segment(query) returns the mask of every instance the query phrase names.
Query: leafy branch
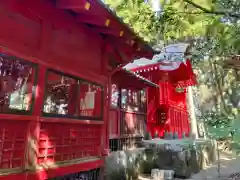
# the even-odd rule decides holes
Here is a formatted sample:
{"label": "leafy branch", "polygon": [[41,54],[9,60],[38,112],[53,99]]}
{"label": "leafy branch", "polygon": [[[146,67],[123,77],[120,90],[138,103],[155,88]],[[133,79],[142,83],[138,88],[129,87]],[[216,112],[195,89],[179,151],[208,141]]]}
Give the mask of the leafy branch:
{"label": "leafy branch", "polygon": [[240,14],[236,14],[231,12],[219,11],[210,10],[199,5],[199,4],[192,2],[194,1],[188,0],[182,0],[185,2],[204,12],[205,13],[209,14],[222,15],[231,17],[236,18],[240,18]]}

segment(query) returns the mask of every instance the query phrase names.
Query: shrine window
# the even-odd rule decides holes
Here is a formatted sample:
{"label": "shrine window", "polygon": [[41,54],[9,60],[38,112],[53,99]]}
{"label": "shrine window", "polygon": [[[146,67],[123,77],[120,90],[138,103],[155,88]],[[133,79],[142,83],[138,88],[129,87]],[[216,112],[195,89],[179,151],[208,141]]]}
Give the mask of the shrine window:
{"label": "shrine window", "polygon": [[122,89],[121,92],[121,107],[122,109],[126,109],[130,111],[143,112],[147,111],[146,110],[146,94],[145,90],[136,90]]}
{"label": "shrine window", "polygon": [[64,74],[49,70],[47,74],[47,79],[45,92],[44,109],[44,113],[49,114],[75,116],[77,116],[77,110],[76,105],[77,107],[78,86],[78,80],[72,77],[65,75]]}
{"label": "shrine window", "polygon": [[126,107],[127,109],[128,97],[128,91],[125,89],[121,89],[121,108],[125,109]]}
{"label": "shrine window", "polygon": [[142,110],[145,110],[146,108],[147,99],[146,96],[146,90],[141,90],[140,93],[140,106]]}
{"label": "shrine window", "polygon": [[134,91],[132,93],[132,101],[133,99],[132,104],[136,106],[138,105],[138,92]]}
{"label": "shrine window", "polygon": [[111,106],[114,107],[118,107],[119,105],[119,90],[117,85],[116,84],[112,84],[112,93]]}
{"label": "shrine window", "polygon": [[128,104],[132,104],[133,101],[132,90],[128,90],[128,94],[127,98]]}
{"label": "shrine window", "polygon": [[5,54],[0,54],[0,113],[16,113],[20,114],[28,113],[32,110],[33,94],[34,96],[33,89],[34,84],[35,86],[36,70],[36,65],[16,57]]}
{"label": "shrine window", "polygon": [[99,85],[83,80],[78,79],[78,78],[60,73],[55,71],[49,70],[47,76],[46,88],[45,92],[44,111],[44,115],[64,116],[82,119],[101,119],[102,115],[103,107],[103,88]]}

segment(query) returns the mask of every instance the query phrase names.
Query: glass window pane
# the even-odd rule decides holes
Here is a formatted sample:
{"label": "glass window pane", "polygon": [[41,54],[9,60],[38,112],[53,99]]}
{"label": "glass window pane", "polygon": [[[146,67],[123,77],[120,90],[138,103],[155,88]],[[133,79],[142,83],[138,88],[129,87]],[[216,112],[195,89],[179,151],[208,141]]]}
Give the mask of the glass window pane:
{"label": "glass window pane", "polygon": [[133,97],[132,96],[132,90],[128,90],[128,104],[132,104]]}
{"label": "glass window pane", "polygon": [[128,98],[127,94],[128,96],[127,91],[126,89],[122,89],[121,92],[121,107],[123,108],[127,108],[127,98],[128,100],[127,96]]}
{"label": "glass window pane", "polygon": [[28,111],[31,109],[32,97],[33,96],[32,89],[34,84],[35,74],[35,70],[34,65],[28,62],[23,60],[16,57],[10,56],[6,54],[0,54],[0,112],[3,113],[10,113],[16,111]]}
{"label": "glass window pane", "polygon": [[78,81],[75,79],[66,75],[62,75],[62,74],[51,71],[49,71],[47,75],[46,89],[45,93],[44,108],[44,113],[48,113],[61,115],[76,116],[77,114],[77,108],[78,86]]}
{"label": "glass window pane", "polygon": [[119,102],[119,92],[118,88],[116,84],[112,84],[112,98],[111,105],[115,107],[117,107]]}
{"label": "glass window pane", "polygon": [[137,106],[139,105],[138,101],[139,103],[138,99],[139,100],[138,96],[138,92],[136,91],[135,90],[132,94],[133,98],[133,103],[136,107]]}
{"label": "glass window pane", "polygon": [[95,117],[101,117],[102,115],[102,109],[103,93],[103,89],[101,86],[93,84],[89,82],[80,82],[80,106],[79,110],[80,116]]}
{"label": "glass window pane", "polygon": [[141,90],[141,102],[142,106],[144,106],[145,108],[146,102],[146,94],[145,90]]}

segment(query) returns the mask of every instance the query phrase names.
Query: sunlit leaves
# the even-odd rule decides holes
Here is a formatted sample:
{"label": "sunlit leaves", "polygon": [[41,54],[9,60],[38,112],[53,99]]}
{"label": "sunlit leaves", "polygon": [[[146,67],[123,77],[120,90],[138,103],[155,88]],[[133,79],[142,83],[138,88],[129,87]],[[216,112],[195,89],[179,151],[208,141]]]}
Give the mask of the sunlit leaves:
{"label": "sunlit leaves", "polygon": [[157,19],[154,14],[154,13],[151,9],[150,5],[140,0],[108,0],[105,2],[111,6],[116,12],[119,17],[123,18],[123,21],[133,28],[136,33],[146,41],[152,43],[156,42],[156,36],[157,36],[160,25],[158,23]]}
{"label": "sunlit leaves", "polygon": [[[236,110],[240,100],[239,94],[240,88],[235,71],[223,68],[224,60],[231,55],[240,54],[240,24],[239,19],[230,15],[240,13],[240,1],[234,0],[189,0],[202,8],[195,6],[188,2],[188,0],[161,0],[162,9],[163,11],[159,17],[154,16],[154,13],[151,9],[150,5],[141,0],[105,0],[117,13],[127,23],[143,38],[147,41],[153,44],[165,44],[177,42],[191,42],[193,45],[193,52],[192,61],[194,68],[198,68],[198,83],[204,85],[204,89],[198,89],[200,102],[199,107],[204,109],[209,104],[208,110],[213,113],[217,114],[228,121],[228,116],[237,116],[240,112]],[[218,119],[212,121],[220,123],[223,121]],[[215,12],[224,12],[222,13],[214,13]]]}

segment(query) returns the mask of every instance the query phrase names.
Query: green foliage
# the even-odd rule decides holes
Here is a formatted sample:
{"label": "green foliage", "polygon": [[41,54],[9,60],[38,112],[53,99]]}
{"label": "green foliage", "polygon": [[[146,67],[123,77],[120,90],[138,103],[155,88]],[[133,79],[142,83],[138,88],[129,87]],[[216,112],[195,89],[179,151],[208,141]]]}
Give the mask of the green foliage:
{"label": "green foliage", "polygon": [[[236,121],[240,111],[239,107],[240,99],[240,84],[237,80],[239,76],[239,71],[232,69],[227,69],[223,66],[224,61],[228,59],[228,56],[235,55],[240,53],[240,24],[237,22],[240,18],[235,17],[239,12],[240,3],[235,1],[227,0],[222,1],[218,0],[214,1],[202,0],[191,0],[193,1],[185,0],[179,1],[171,0],[167,7],[170,6],[171,13],[183,14],[177,18],[182,22],[177,24],[183,24],[180,28],[177,26],[171,26],[168,30],[177,31],[181,30],[182,32],[175,35],[172,39],[179,39],[179,41],[187,41],[193,44],[193,56],[192,60],[196,69],[198,72],[198,77],[199,87],[203,86],[206,88],[198,88],[201,101],[199,106],[203,116],[209,116],[209,113],[214,115],[208,123],[209,125],[216,126],[216,125],[221,126],[225,123],[225,125],[230,123],[233,117]],[[175,16],[175,22],[177,17]]]}
{"label": "green foliage", "polygon": [[152,43],[156,42],[156,36],[159,25],[156,18],[153,13],[149,4],[144,3],[144,1],[140,0],[107,0],[106,2],[112,9],[116,11],[117,15],[122,18],[125,23],[129,24],[129,26],[133,28],[136,33],[146,41]]}
{"label": "green foliage", "polygon": [[151,174],[151,170],[157,168],[158,168],[155,162],[157,157],[156,158],[156,154],[153,150],[149,149],[146,149],[145,151],[144,158],[141,159],[140,163],[140,167],[139,171],[143,174]]}
{"label": "green foliage", "polygon": [[239,105],[240,103],[240,84],[238,80],[240,76],[240,72],[233,69],[227,69],[223,66],[226,59],[232,55],[240,54],[240,1],[232,0],[167,0],[161,0],[163,13],[158,17],[154,16],[154,12],[152,12],[150,5],[141,0],[107,0],[107,2],[114,11],[127,23],[142,37],[147,41],[156,44],[162,43],[166,44],[178,42],[187,42],[191,44],[193,53],[192,62],[195,69],[198,73],[198,87],[195,93],[199,94],[200,101],[198,106],[204,119],[212,119],[207,121],[208,125],[214,127],[220,127],[229,125],[233,121],[232,118],[239,121],[240,111]]}
{"label": "green foliage", "polygon": [[222,116],[221,114],[211,113],[210,113],[208,114],[204,116],[203,116],[205,123],[213,127],[218,128],[225,128],[229,127],[230,124],[228,123],[232,121],[232,118]]}

